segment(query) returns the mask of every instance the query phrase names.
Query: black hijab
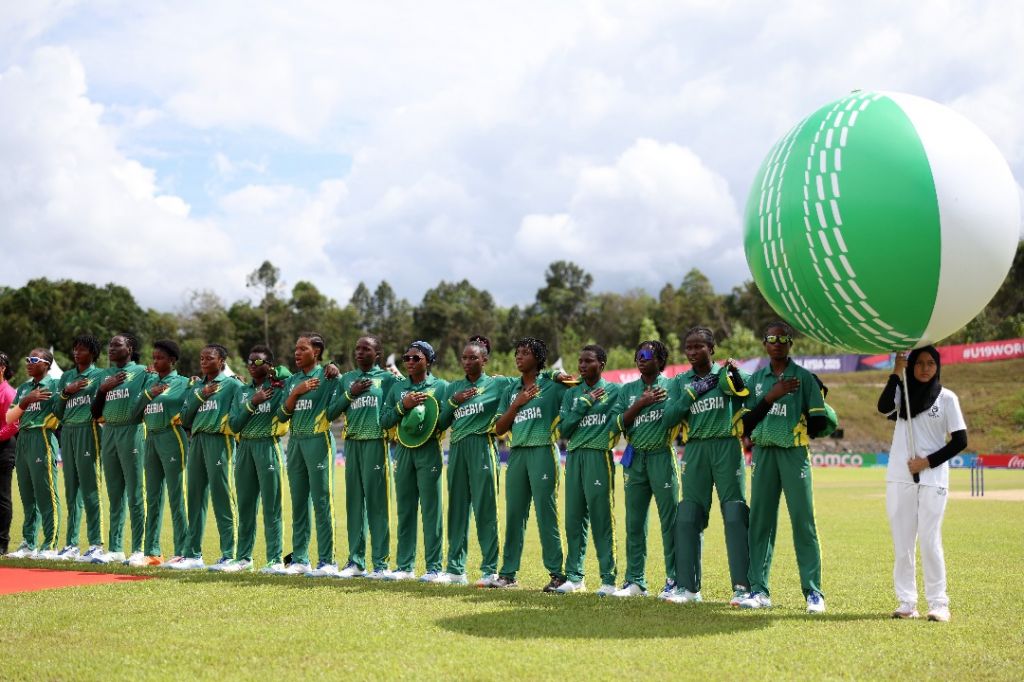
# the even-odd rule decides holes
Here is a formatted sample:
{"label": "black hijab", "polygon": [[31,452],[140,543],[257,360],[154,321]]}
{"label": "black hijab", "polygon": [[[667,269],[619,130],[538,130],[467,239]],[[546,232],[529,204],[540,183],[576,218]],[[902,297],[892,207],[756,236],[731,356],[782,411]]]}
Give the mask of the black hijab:
{"label": "black hijab", "polygon": [[[934,346],[929,345],[912,351],[908,357],[907,366],[907,387],[912,418],[929,409],[936,401],[942,389],[940,381],[941,367],[940,355]],[[928,382],[924,383],[917,380],[914,375],[914,366],[922,353],[927,353],[932,356],[936,364],[936,371],[934,375]],[[907,419],[906,412],[906,401],[901,398],[898,408],[900,418]]]}

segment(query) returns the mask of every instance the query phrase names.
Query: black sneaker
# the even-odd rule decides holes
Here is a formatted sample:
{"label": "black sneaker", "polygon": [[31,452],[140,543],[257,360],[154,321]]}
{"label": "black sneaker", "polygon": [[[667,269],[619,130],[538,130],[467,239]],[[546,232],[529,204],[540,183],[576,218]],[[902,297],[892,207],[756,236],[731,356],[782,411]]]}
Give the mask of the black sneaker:
{"label": "black sneaker", "polygon": [[543,588],[543,592],[549,593],[554,592],[562,585],[566,582],[566,578],[555,574],[551,574],[551,579],[549,583]]}
{"label": "black sneaker", "polygon": [[494,588],[502,589],[517,588],[519,584],[515,578],[504,576],[499,576],[496,580],[492,581],[489,587]]}

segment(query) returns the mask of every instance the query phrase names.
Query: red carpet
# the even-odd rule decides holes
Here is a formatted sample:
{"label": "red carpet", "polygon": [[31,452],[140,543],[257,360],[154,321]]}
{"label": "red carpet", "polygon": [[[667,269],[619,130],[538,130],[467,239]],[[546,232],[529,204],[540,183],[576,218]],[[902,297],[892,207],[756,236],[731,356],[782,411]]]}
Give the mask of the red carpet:
{"label": "red carpet", "polygon": [[6,594],[75,586],[137,581],[150,579],[150,577],[107,574],[69,570],[57,570],[37,568],[0,568],[0,594]]}

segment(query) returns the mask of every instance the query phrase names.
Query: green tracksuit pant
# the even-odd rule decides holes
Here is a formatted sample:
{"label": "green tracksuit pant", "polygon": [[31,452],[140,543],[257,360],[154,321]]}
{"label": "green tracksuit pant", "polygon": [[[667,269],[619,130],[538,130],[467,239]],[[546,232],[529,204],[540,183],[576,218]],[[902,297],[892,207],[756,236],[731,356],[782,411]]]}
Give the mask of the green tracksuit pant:
{"label": "green tracksuit pant", "polygon": [[450,446],[447,470],[448,500],[447,521],[449,542],[446,572],[456,575],[466,574],[466,564],[470,515],[475,516],[477,536],[482,553],[480,569],[484,575],[496,574],[499,555],[497,498],[499,474],[497,452],[493,437],[488,434],[473,434],[465,437]]}
{"label": "green tracksuit pant", "polygon": [[750,558],[749,582],[751,591],[770,595],[768,584],[777,528],[780,494],[784,493],[792,527],[794,546],[804,597],[811,591],[821,592],[821,557],[814,516],[810,455],[807,447],[763,447],[755,445],[753,453],[753,468],[751,478],[751,500],[749,536]]}
{"label": "green tracksuit pant", "polygon": [[67,546],[78,546],[83,509],[87,527],[87,539],[90,546],[103,545],[102,517],[99,486],[102,478],[102,470],[100,464],[100,427],[95,421],[83,424],[66,425],[61,428],[61,452],[66,504],[68,509],[66,542]]}
{"label": "green tracksuit pant", "polygon": [[179,426],[173,426],[164,430],[147,434],[144,464],[147,498],[145,555],[150,556],[162,556],[160,538],[162,526],[165,486],[172,520],[174,556],[183,556],[187,549],[186,545],[188,528],[184,492],[187,456],[187,443],[185,431]]}
{"label": "green tracksuit pant", "polygon": [[142,552],[145,522],[144,492],[145,486],[143,470],[144,428],[140,423],[120,425],[104,425],[101,434],[101,462],[110,507],[108,552],[122,552],[126,505],[130,516],[131,536],[131,553]]}
{"label": "green tracksuit pant", "polygon": [[427,573],[442,571],[443,543],[442,488],[442,459],[439,442],[432,437],[425,445],[410,450],[400,445],[397,448],[397,463],[395,469],[395,480],[398,520],[398,533],[396,561],[397,571],[414,571],[417,546],[417,512],[421,511],[423,524],[425,567]]}
{"label": "green tracksuit pant", "polygon": [[[41,551],[57,549],[60,517],[60,502],[57,484],[58,473],[56,460],[57,442],[51,430],[32,428],[20,432],[17,437],[15,460],[19,491],[24,511],[23,533],[25,542],[35,549]],[[41,542],[36,542],[41,521],[43,533]]]}
{"label": "green tracksuit pant", "polygon": [[592,532],[597,553],[602,585],[614,585],[616,581],[616,540],[615,535],[614,460],[611,450],[578,449],[569,452],[566,459],[565,484],[565,516],[567,547],[566,576],[569,581],[578,582],[584,578],[584,563],[588,540],[588,527]]}
{"label": "green tracksuit pant", "polygon": [[682,499],[676,521],[677,580],[680,586],[691,592],[699,592],[701,588],[701,556],[704,531],[707,527],[711,512],[713,488],[717,490],[725,531],[725,539],[733,589],[746,587],[749,565],[747,515],[745,492],[745,466],[741,441],[734,437],[690,440],[686,445],[682,470]]}
{"label": "green tracksuit pant", "polygon": [[674,449],[668,446],[657,450],[636,450],[631,465],[624,470],[624,486],[626,513],[626,537],[627,557],[626,580],[647,590],[646,571],[648,519],[651,500],[653,496],[659,515],[667,580],[675,581],[675,563],[674,530],[680,488],[677,461]]}
{"label": "green tracksuit pant", "polygon": [[563,578],[563,551],[558,510],[558,490],[560,486],[561,469],[558,452],[554,445],[533,447],[515,447],[511,449],[505,475],[506,507],[507,520],[502,564],[500,573],[502,577],[514,578],[519,570],[531,500],[536,510],[538,531],[540,536],[543,563],[549,574]]}
{"label": "green tracksuit pant", "polygon": [[238,536],[237,559],[252,561],[257,529],[257,510],[262,498],[267,564],[281,563],[283,549],[282,528],[282,495],[283,457],[278,438],[274,437],[240,439],[235,456],[234,474],[238,506]]}
{"label": "green tracksuit pant", "polygon": [[363,570],[367,569],[366,556],[367,537],[371,539],[372,569],[387,569],[390,561],[390,531],[392,465],[389,445],[384,438],[373,440],[345,439],[345,472],[347,527],[349,553],[347,561]]}
{"label": "green tracksuit pant", "polygon": [[333,490],[335,441],[332,433],[327,432],[310,436],[290,436],[287,450],[287,468],[292,504],[292,538],[293,544],[292,563],[309,564],[309,547],[311,535],[310,518],[315,513],[317,544],[319,563],[335,564],[335,524]]}
{"label": "green tracksuit pant", "polygon": [[225,434],[200,432],[193,434],[189,445],[186,469],[186,490],[188,525],[188,533],[185,556],[189,558],[201,558],[208,502],[212,501],[213,512],[219,535],[221,557],[235,558],[235,528],[237,515],[232,470],[232,463],[236,444],[233,437]]}

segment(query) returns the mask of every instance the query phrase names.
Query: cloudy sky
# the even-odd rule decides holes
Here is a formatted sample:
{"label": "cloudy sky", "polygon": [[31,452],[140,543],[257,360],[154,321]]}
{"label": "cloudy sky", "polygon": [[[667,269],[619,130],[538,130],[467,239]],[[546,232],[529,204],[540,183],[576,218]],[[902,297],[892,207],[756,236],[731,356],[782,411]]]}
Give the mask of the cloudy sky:
{"label": "cloudy sky", "polygon": [[741,220],[751,180],[771,144],[803,116],[856,88],[905,91],[935,99],[967,115],[997,143],[1020,183],[1024,175],[1024,4],[1000,2],[773,2],[761,11],[744,2],[387,2],[153,1],[0,0],[0,222],[4,259],[0,284],[16,287],[39,275],[129,285],[143,306],[176,309],[189,289],[212,288],[227,302],[246,296],[245,276],[267,258],[280,267],[287,285],[306,278],[343,303],[361,279],[373,287],[384,277],[414,304],[437,281],[468,278],[507,305],[532,301],[548,262],[571,259],[593,273],[597,290],[656,289],[697,265],[722,291],[750,277],[742,253]]}

